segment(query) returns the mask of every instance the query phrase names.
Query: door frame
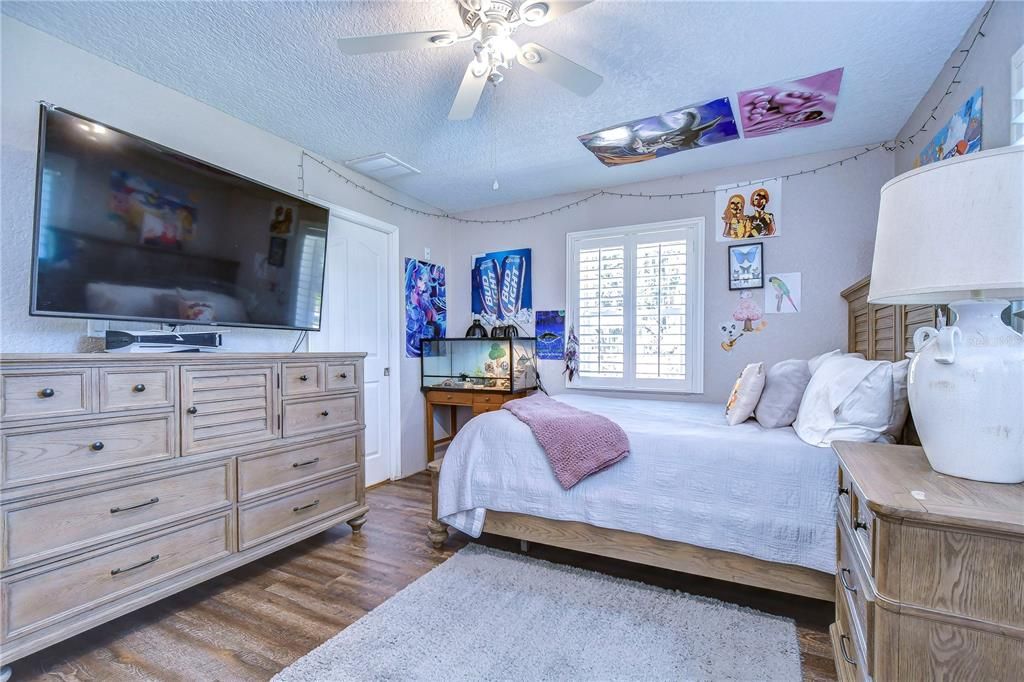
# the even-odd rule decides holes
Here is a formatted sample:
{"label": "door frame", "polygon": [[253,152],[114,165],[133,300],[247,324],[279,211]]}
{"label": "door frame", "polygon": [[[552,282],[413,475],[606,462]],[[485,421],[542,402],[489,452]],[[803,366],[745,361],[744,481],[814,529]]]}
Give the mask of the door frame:
{"label": "door frame", "polygon": [[[404,335],[397,332],[403,328],[400,306],[396,302],[398,298],[397,284],[401,279],[399,251],[399,227],[394,225],[338,205],[311,194],[305,194],[306,198],[328,208],[331,216],[383,233],[387,235],[387,261],[388,293],[386,299],[392,302],[388,307],[390,338],[388,346],[388,366],[390,370],[389,397],[388,407],[389,413],[388,426],[390,433],[390,449],[388,467],[390,481],[401,479],[402,426],[401,417],[401,362],[403,350]],[[327,233],[329,241],[330,230],[329,225]]]}

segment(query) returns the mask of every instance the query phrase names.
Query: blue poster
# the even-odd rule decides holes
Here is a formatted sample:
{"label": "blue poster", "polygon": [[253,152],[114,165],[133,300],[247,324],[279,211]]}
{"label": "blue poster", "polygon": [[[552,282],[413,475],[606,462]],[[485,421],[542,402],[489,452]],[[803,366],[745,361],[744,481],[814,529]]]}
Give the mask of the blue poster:
{"label": "blue poster", "polygon": [[552,310],[550,311],[536,311],[536,338],[537,358],[549,360],[564,360],[565,310]]}
{"label": "blue poster", "polygon": [[405,258],[405,279],[404,284],[406,307],[406,357],[421,357],[421,338],[444,338],[446,334],[446,287],[444,266],[407,258]]}
{"label": "blue poster", "polygon": [[531,277],[532,273],[532,258],[530,249],[520,249],[488,253],[475,257],[472,274],[472,312],[480,317],[484,324],[492,326],[499,322],[514,323],[521,327],[529,325],[533,318]]}
{"label": "blue poster", "polygon": [[972,95],[938,132],[918,156],[915,167],[957,156],[982,151],[982,122],[983,88],[979,89]]}

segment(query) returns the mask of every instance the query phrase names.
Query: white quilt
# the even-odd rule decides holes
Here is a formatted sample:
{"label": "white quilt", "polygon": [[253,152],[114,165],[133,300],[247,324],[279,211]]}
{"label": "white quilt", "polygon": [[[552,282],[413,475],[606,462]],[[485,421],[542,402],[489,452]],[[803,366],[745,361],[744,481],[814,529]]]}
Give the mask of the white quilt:
{"label": "white quilt", "polygon": [[571,520],[834,573],[837,462],[831,450],[806,445],[791,428],[764,429],[754,420],[728,427],[720,404],[619,399],[575,394],[555,397],[568,404],[608,417],[620,425],[630,439],[630,456],[567,491],[560,487],[543,452],[529,428],[505,409],[476,416],[459,432],[445,454],[439,482],[439,519],[476,538],[481,534],[487,510],[515,512],[558,520]]}

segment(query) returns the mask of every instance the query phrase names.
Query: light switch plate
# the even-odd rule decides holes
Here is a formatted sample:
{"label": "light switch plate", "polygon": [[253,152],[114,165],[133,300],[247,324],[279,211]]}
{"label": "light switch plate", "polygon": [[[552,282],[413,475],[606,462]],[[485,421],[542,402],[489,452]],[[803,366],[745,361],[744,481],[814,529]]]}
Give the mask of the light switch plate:
{"label": "light switch plate", "polygon": [[431,257],[431,250],[429,247],[425,247],[424,250],[424,260],[429,261]]}

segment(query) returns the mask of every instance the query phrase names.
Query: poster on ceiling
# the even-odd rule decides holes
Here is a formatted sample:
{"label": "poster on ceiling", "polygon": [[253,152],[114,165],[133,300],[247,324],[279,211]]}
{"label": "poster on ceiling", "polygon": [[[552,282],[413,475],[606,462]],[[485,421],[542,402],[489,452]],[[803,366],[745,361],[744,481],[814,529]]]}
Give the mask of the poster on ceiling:
{"label": "poster on ceiling", "polygon": [[536,340],[537,358],[544,360],[563,360],[565,355],[565,310],[554,310],[544,311],[539,309],[536,313]]}
{"label": "poster on ceiling", "polygon": [[946,124],[938,132],[920,154],[915,163],[916,168],[933,162],[976,152],[982,150],[982,111],[983,87],[979,89],[954,113]]}
{"label": "poster on ceiling", "polygon": [[730,184],[717,187],[715,195],[718,224],[716,231],[716,242],[730,242],[756,238],[769,238],[779,236],[781,227],[782,204],[781,179],[774,179]]}
{"label": "poster on ceiling", "polygon": [[531,325],[533,319],[531,278],[532,274],[532,260],[531,249],[519,249],[487,253],[473,257],[472,280],[472,312],[480,317],[485,325],[492,326],[498,324],[517,324],[520,328]]}
{"label": "poster on ceiling", "polygon": [[793,129],[813,127],[827,123],[833,119],[844,69],[839,68],[801,78],[782,81],[737,93],[740,120],[745,138],[765,136]]}
{"label": "poster on ceiling", "polygon": [[446,334],[446,287],[444,266],[408,258],[405,258],[405,268],[404,285],[406,309],[406,357],[421,357],[421,339],[426,338],[444,338]]}
{"label": "poster on ceiling", "polygon": [[651,160],[681,151],[703,147],[739,138],[736,124],[729,99],[724,97],[674,110],[663,114],[636,120],[579,136],[579,141],[605,165],[611,167]]}

